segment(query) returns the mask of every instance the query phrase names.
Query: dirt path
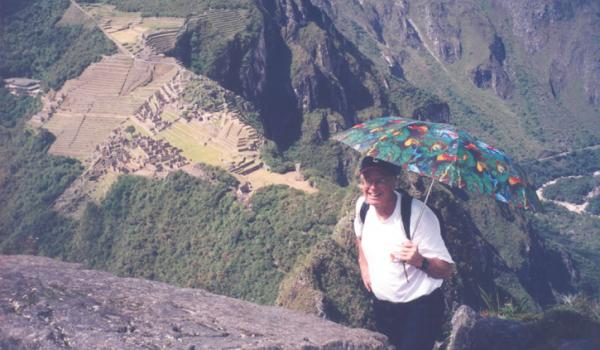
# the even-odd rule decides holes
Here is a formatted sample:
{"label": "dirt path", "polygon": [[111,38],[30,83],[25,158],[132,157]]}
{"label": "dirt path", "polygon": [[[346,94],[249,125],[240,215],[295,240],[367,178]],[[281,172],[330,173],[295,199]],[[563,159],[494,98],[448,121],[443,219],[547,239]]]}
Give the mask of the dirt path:
{"label": "dirt path", "polygon": [[120,53],[130,56],[132,58],[136,58],[133,54],[117,41],[112,38],[105,30],[102,26],[100,26],[98,22],[79,5],[76,1],[72,0],[70,0],[72,5],[76,7],[78,9],[94,23],[96,27],[102,31],[108,39],[112,41],[117,47],[119,49]]}
{"label": "dirt path", "polygon": [[539,161],[544,161],[564,156],[578,151],[587,150],[593,150],[600,149],[600,144],[596,145],[594,145],[585,147],[578,149],[564,152],[550,156],[537,159]]}
{"label": "dirt path", "polygon": [[[568,210],[576,213],[581,214],[585,210],[588,205],[588,201],[580,205],[567,202],[560,201],[548,199],[543,196],[543,192],[546,187],[555,184],[558,180],[565,179],[572,179],[581,178],[585,176],[567,176],[565,177],[561,177],[547,182],[537,189],[536,193],[541,201],[551,202],[564,207]],[[600,177],[600,171],[596,171],[593,175],[595,177]],[[596,191],[596,188],[590,192],[586,198],[591,198],[590,195]],[[599,147],[598,145],[594,147]]]}

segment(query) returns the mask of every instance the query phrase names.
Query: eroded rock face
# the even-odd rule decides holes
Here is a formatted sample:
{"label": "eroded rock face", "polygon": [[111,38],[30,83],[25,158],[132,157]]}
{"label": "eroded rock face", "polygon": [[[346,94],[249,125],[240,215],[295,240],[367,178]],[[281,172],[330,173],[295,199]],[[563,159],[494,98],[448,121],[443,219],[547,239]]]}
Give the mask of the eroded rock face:
{"label": "eroded rock face", "polygon": [[490,53],[488,61],[476,67],[471,73],[473,82],[478,87],[484,89],[493,88],[497,95],[502,98],[505,99],[509,98],[514,88],[508,74],[505,69],[504,64],[506,57],[506,51],[502,39],[496,35],[489,47]]}
{"label": "eroded rock face", "polygon": [[362,329],[350,329],[317,317],[275,307],[261,306],[199,290],[177,288],[161,283],[137,279],[116,277],[108,273],[84,269],[78,264],[66,263],[42,257],[24,256],[0,256],[0,349],[11,349],[226,349],[388,349],[385,336]]}

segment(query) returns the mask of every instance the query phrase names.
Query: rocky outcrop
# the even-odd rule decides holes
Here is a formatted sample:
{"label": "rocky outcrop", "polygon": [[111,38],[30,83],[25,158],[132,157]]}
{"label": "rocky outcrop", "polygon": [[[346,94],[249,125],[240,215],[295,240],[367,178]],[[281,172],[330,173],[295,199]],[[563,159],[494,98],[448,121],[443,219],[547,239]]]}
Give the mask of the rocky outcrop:
{"label": "rocky outcrop", "polygon": [[477,350],[481,349],[492,350],[552,349],[565,350],[590,350],[597,349],[600,345],[600,339],[598,335],[600,325],[576,314],[567,312],[552,312],[547,314],[540,320],[527,322],[493,317],[483,317],[466,305],[461,305],[451,319],[452,329],[445,348],[449,350]]}
{"label": "rocky outcrop", "polygon": [[474,350],[478,349],[503,350],[514,350],[531,348],[534,340],[534,336],[533,332],[520,322],[509,320],[504,320],[497,318],[485,318],[481,316],[468,306],[462,305],[455,313],[452,319],[452,331],[449,339],[448,350]]}
{"label": "rocky outcrop", "polygon": [[453,63],[461,59],[462,55],[462,47],[460,37],[460,30],[449,23],[447,18],[448,12],[446,8],[447,5],[442,2],[438,3],[433,2],[426,5],[425,12],[426,34],[435,47],[437,56],[447,63]]}
{"label": "rocky outcrop", "polygon": [[476,86],[483,89],[492,88],[500,98],[506,99],[510,97],[514,87],[504,67],[504,62],[506,58],[506,53],[503,41],[500,37],[495,36],[493,42],[489,45],[490,55],[488,61],[477,66],[471,73],[473,82]]}
{"label": "rocky outcrop", "polygon": [[[291,77],[288,83],[284,80],[272,81],[273,87],[280,86],[279,90],[289,92],[288,101],[295,101],[294,106],[298,115],[325,108],[337,112],[344,117],[348,125],[354,124],[356,112],[373,105],[387,107],[383,77],[377,72],[367,58],[349,41],[339,32],[330,18],[319,8],[308,1],[259,1],[258,5],[265,18],[266,53],[267,61],[289,62],[287,76]],[[272,97],[262,104],[267,110],[278,103]],[[289,113],[290,105],[285,106]]]}
{"label": "rocky outcrop", "polygon": [[7,349],[245,349],[387,349],[386,339],[382,335],[361,329],[350,329],[316,317],[276,307],[261,306],[199,290],[176,288],[162,283],[130,278],[120,278],[104,272],[83,269],[80,265],[32,256],[0,256],[0,348]]}
{"label": "rocky outcrop", "polygon": [[497,0],[497,2],[507,10],[512,18],[513,32],[515,35],[523,39],[526,46],[531,53],[539,50],[545,46],[550,38],[550,33],[546,29],[557,22],[572,19],[575,13],[573,3],[567,0],[529,0],[525,1],[505,0]]}
{"label": "rocky outcrop", "polygon": [[586,102],[596,107],[600,107],[600,64],[597,59],[600,48],[598,41],[593,39],[594,35],[600,30],[600,22],[596,14],[599,9],[597,3],[585,1],[577,2],[562,0],[531,0],[525,1],[503,0],[495,0],[497,4],[506,10],[511,18],[512,32],[522,43],[528,52],[534,54],[539,52],[551,58],[547,67],[549,75],[548,79],[550,92],[556,99],[559,95],[561,90],[567,86],[569,80],[584,91]]}
{"label": "rocky outcrop", "polygon": [[[302,123],[307,114],[319,109],[327,109],[342,116],[346,127],[356,123],[359,113],[362,118],[401,113],[409,114],[418,108],[426,108],[428,103],[438,103],[438,100],[423,98],[411,105],[400,100],[411,100],[411,96],[391,92],[390,84],[386,77],[388,73],[399,79],[403,79],[402,57],[396,55],[387,57],[387,71],[381,70],[354,43],[341,33],[331,16],[335,14],[338,5],[325,1],[279,1],[256,1],[248,15],[255,16],[252,31],[229,39],[216,50],[210,46],[203,47],[203,41],[199,39],[212,29],[202,21],[187,25],[187,33],[180,36],[179,49],[174,52],[180,60],[197,72],[210,77],[229,89],[251,101],[259,110],[266,137],[274,140],[283,150],[300,138]],[[395,4],[389,2],[381,6],[374,4],[370,10],[372,15],[367,26],[382,43],[394,43],[398,40],[415,47],[421,43],[417,33],[408,20],[401,17],[406,10],[401,3]],[[383,23],[395,23],[397,19],[399,23],[382,27]],[[402,30],[401,40],[394,30]],[[194,48],[190,47],[193,41],[199,42]],[[411,92],[416,95],[415,89],[411,85]]]}

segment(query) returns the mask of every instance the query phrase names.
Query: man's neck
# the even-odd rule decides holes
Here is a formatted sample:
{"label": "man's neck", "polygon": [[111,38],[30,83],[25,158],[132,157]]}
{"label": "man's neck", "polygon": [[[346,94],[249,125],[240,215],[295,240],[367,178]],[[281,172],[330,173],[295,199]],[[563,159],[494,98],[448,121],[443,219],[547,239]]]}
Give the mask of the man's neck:
{"label": "man's neck", "polygon": [[397,201],[397,194],[394,193],[393,200],[389,200],[391,201],[385,203],[380,206],[374,206],[378,217],[381,220],[385,220],[390,217],[393,213],[395,209]]}

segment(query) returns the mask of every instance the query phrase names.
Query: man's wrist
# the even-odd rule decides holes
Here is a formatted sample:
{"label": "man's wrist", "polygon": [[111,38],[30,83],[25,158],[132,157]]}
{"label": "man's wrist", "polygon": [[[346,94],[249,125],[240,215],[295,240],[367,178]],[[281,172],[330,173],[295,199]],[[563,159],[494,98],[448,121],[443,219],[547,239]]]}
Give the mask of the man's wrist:
{"label": "man's wrist", "polygon": [[429,260],[427,258],[423,257],[421,264],[419,268],[420,269],[426,273],[429,268]]}

